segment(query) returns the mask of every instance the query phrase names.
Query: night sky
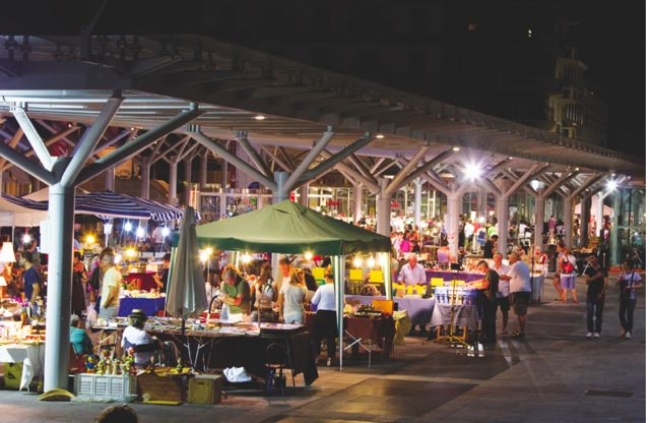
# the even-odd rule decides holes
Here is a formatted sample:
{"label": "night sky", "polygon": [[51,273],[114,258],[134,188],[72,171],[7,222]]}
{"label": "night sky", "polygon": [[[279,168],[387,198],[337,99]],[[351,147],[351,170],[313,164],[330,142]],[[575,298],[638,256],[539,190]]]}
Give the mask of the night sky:
{"label": "night sky", "polygon": [[608,148],[636,155],[645,154],[646,106],[646,71],[645,67],[646,39],[646,14],[644,1],[634,1],[600,0],[596,1],[578,0],[571,0],[565,3],[573,4],[577,18],[580,22],[580,41],[583,60],[589,67],[589,79],[594,81],[602,88],[609,103],[609,121]]}

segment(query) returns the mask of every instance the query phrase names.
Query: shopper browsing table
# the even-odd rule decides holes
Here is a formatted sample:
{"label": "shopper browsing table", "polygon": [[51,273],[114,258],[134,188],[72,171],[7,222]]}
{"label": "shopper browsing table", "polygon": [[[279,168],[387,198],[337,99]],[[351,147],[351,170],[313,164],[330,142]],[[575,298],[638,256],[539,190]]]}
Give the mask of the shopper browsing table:
{"label": "shopper browsing table", "polygon": [[337,323],[335,293],[331,269],[325,275],[325,284],[319,287],[311,301],[317,308],[314,327],[312,334],[312,350],[316,355],[316,360],[317,364],[321,349],[321,340],[325,336],[327,344],[327,365],[330,366],[335,356],[336,351]]}
{"label": "shopper browsing table", "polygon": [[[408,261],[401,269],[398,275],[397,282],[399,284],[403,284],[406,286],[413,286],[417,285],[426,286],[426,273],[423,266],[417,263],[417,255],[411,252],[407,257]],[[420,325],[420,331],[425,332],[427,328],[423,325]]]}
{"label": "shopper browsing table", "polygon": [[493,265],[493,269],[498,273],[499,277],[498,290],[497,294],[496,305],[502,312],[502,327],[501,336],[507,336],[507,330],[509,317],[510,301],[509,297],[510,293],[510,282],[506,277],[509,271],[509,266],[503,263],[503,254],[498,251],[494,253]]}
{"label": "shopper browsing table", "polygon": [[499,280],[499,275],[496,271],[489,268],[488,263],[484,260],[480,260],[477,265],[477,270],[485,274],[485,277],[479,281],[471,283],[473,287],[481,291],[480,297],[477,298],[477,306],[479,310],[479,314],[481,319],[481,330],[485,343],[496,343],[496,295],[498,290]]}
{"label": "shopper browsing table", "polygon": [[519,329],[514,332],[511,336],[514,338],[524,338],[527,310],[529,304],[531,291],[530,274],[530,270],[527,264],[521,261],[521,255],[517,251],[510,254],[510,269],[506,277],[509,282],[510,293],[511,297],[511,303],[517,316],[519,325]]}

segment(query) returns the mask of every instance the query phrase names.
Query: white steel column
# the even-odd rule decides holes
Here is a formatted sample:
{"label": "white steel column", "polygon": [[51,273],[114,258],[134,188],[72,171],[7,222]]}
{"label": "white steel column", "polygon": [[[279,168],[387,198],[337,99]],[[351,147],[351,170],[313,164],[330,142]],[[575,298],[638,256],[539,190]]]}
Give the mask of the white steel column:
{"label": "white steel column", "polygon": [[376,206],[376,211],[377,233],[387,236],[390,236],[390,211],[391,195],[386,193],[389,180],[386,178],[379,178],[380,191],[377,195]]}
{"label": "white steel column", "polygon": [[193,156],[191,153],[184,161],[184,172],[185,188],[183,191],[183,205],[190,205],[190,200],[192,188],[192,166]]}
{"label": "white steel column", "polygon": [[142,198],[146,199],[150,199],[150,183],[151,161],[151,157],[146,157],[141,162],[141,170],[140,168],[141,176],[141,181],[140,194]]}
{"label": "white steel column", "polygon": [[589,235],[589,222],[591,215],[591,196],[584,196],[581,201],[581,213],[579,233],[579,245],[582,249],[588,245]]}
{"label": "white steel column", "polygon": [[51,185],[49,192],[50,238],[48,268],[48,285],[46,315],[47,324],[45,360],[44,365],[44,391],[67,386],[69,363],[69,336],[71,304],[72,257],[73,247],[74,213],[75,194],[73,186],[64,186],[60,184]]}
{"label": "white steel column", "polygon": [[573,248],[573,230],[572,232],[573,223],[574,209],[573,200],[569,198],[565,198],[563,202],[563,210],[564,232],[565,232],[564,241],[565,245],[569,248]]}
{"label": "white steel column", "polygon": [[595,235],[599,235],[603,227],[603,211],[604,197],[600,191],[594,196],[592,198],[592,202],[595,203]]}
{"label": "white steel column", "polygon": [[204,154],[200,154],[200,158],[199,181],[199,190],[203,190],[207,184],[207,175],[208,155],[208,151],[205,151]]}
{"label": "white steel column", "polygon": [[419,225],[422,219],[421,215],[422,201],[422,188],[423,182],[422,178],[418,177],[413,181],[415,189],[414,190],[414,226],[419,230],[420,226]]}
{"label": "white steel column", "polygon": [[105,172],[105,189],[114,192],[115,190],[115,169],[116,168],[112,167]]}
{"label": "white steel column", "polygon": [[285,200],[289,198],[289,193],[286,186],[286,182],[289,176],[289,173],[281,171],[274,172],[274,179],[277,185],[277,189],[273,191],[272,198],[272,204],[278,203]]}
{"label": "white steel column", "polygon": [[505,255],[507,253],[507,249],[509,234],[509,224],[508,205],[509,203],[507,195],[504,195],[497,197],[496,202],[497,224],[498,236],[497,250]]}
{"label": "white steel column", "polygon": [[[610,249],[609,266],[619,264],[623,261],[619,257],[620,252],[619,249],[619,238],[618,234],[619,226],[619,216],[621,216],[621,210],[622,192],[621,187],[613,191],[613,215],[611,218],[610,241]],[[620,222],[623,222],[622,218]]]}
{"label": "white steel column", "polygon": [[534,239],[534,245],[541,247],[543,244],[544,212],[545,208],[544,205],[545,201],[543,195],[539,194],[535,196],[535,216]]}
{"label": "white steel column", "polygon": [[300,199],[299,204],[303,205],[305,207],[309,207],[309,184],[305,183],[304,185],[300,186],[299,190],[300,194]]}
{"label": "white steel column", "polygon": [[363,184],[358,183],[353,186],[353,200],[354,206],[353,211],[354,209],[353,222],[355,223],[359,222],[363,216]]}
{"label": "white steel column", "polygon": [[177,205],[177,194],[176,189],[177,191],[178,175],[178,163],[174,160],[170,160],[169,165],[169,182],[168,203],[171,205]]}
{"label": "white steel column", "polygon": [[462,194],[458,193],[454,193],[447,196],[447,214],[446,219],[448,223],[447,227],[448,227],[447,235],[449,243],[450,255],[457,258],[458,250],[458,246],[459,222],[458,218],[460,214]]}

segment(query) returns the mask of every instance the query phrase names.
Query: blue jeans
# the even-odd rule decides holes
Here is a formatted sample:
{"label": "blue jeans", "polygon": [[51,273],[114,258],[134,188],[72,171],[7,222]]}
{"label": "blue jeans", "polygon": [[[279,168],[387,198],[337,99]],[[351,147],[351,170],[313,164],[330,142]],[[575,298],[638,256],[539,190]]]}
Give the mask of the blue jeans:
{"label": "blue jeans", "polygon": [[[604,304],[604,296],[597,298],[590,298],[588,295],[586,304],[587,310],[587,324],[588,332],[593,332],[600,333],[602,328],[602,319]],[[595,316],[595,328],[594,325],[594,314]]]}
{"label": "blue jeans", "polygon": [[633,328],[633,323],[634,311],[636,303],[636,299],[625,298],[621,297],[619,304],[619,318],[622,328],[627,332],[631,332]]}

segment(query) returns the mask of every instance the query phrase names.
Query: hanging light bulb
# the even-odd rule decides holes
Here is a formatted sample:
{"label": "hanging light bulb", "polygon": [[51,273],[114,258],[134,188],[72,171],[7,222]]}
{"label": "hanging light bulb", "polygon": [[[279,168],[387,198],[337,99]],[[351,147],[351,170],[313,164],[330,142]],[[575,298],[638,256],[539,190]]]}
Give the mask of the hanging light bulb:
{"label": "hanging light bulb", "polygon": [[371,268],[371,269],[375,267],[376,261],[374,257],[375,256],[372,256],[368,258],[367,263],[368,267]]}
{"label": "hanging light bulb", "polygon": [[362,259],[358,256],[354,258],[353,262],[353,266],[356,268],[360,268],[362,265]]}
{"label": "hanging light bulb", "polygon": [[124,230],[127,232],[130,232],[132,229],[132,223],[129,221],[127,221],[124,226]]}

